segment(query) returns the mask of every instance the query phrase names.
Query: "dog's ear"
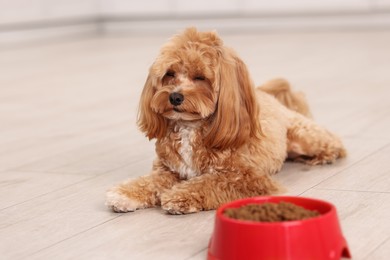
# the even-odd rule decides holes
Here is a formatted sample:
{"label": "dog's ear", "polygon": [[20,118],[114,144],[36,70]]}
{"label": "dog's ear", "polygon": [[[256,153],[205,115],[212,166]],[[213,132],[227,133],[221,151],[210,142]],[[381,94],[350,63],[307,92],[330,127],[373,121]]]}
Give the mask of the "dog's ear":
{"label": "dog's ear", "polygon": [[245,64],[232,50],[223,48],[221,52],[219,64],[216,69],[216,74],[215,87],[219,92],[217,107],[215,113],[210,119],[210,128],[205,140],[207,145],[212,148],[217,148],[221,149],[238,147],[248,141],[250,137],[260,138],[261,134],[261,129],[259,123],[259,107],[256,98],[254,88]]}
{"label": "dog's ear", "polygon": [[156,87],[158,83],[158,78],[153,76],[152,69],[150,69],[149,74],[145,83],[141,97],[139,106],[137,123],[141,131],[144,132],[149,139],[158,138],[162,138],[166,134],[168,123],[167,119],[152,110],[151,105],[151,101],[156,91]]}

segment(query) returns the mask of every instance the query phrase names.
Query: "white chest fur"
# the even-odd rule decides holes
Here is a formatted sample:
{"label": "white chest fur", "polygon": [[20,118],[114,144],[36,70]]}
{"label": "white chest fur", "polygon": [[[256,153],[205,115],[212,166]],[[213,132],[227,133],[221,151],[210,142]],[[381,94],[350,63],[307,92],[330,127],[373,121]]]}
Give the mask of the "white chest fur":
{"label": "white chest fur", "polygon": [[181,157],[181,159],[177,166],[173,170],[179,173],[181,179],[189,179],[198,175],[198,173],[194,166],[193,157],[193,142],[195,137],[195,133],[196,127],[192,126],[185,125],[181,125],[176,127],[177,132],[180,138],[180,147],[178,150],[178,152]]}

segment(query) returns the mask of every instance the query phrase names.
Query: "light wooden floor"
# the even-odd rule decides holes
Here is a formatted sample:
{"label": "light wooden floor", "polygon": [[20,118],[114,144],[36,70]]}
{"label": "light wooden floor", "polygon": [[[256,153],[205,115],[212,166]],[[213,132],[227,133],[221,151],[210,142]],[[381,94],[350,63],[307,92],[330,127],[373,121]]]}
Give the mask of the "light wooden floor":
{"label": "light wooden floor", "polygon": [[[147,173],[154,155],[153,143],[149,142],[138,132],[135,121],[138,100],[148,69],[162,44],[169,35],[155,36],[84,38],[0,49],[0,259],[205,259],[207,246],[213,226],[214,211],[182,216],[165,215],[160,209],[149,209],[127,214],[115,214],[106,209],[103,203],[106,189],[122,180]],[[390,31],[356,32],[343,32],[223,35],[225,43],[236,49],[249,67],[255,81],[259,83],[276,76],[283,76],[289,79],[296,88],[306,92],[316,120],[341,136],[349,151],[349,157],[330,166],[310,167],[299,164],[287,163],[277,177],[289,190],[288,194],[313,197],[328,200],[337,206],[342,228],[355,259],[390,259]]]}

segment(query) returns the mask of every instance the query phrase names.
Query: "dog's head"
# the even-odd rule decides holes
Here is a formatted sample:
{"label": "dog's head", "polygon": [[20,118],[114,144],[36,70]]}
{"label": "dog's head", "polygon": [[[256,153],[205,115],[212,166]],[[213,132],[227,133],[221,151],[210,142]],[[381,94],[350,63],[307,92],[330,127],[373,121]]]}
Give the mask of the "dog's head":
{"label": "dog's head", "polygon": [[162,138],[166,133],[170,121],[197,121],[202,120],[206,122],[205,137],[204,141],[207,146],[213,148],[239,147],[251,137],[258,137],[260,133],[258,116],[259,112],[252,83],[245,65],[232,50],[224,46],[222,41],[215,32],[199,32],[193,28],[189,28],[179,35],[175,36],[162,48],[158,57],[151,67],[141,97],[138,119],[139,128],[150,138]]}

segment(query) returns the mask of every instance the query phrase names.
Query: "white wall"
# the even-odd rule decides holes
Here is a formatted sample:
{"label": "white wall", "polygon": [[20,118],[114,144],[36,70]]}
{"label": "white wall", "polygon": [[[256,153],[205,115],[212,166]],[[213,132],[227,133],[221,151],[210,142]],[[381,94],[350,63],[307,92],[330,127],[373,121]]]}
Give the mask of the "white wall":
{"label": "white wall", "polygon": [[151,17],[156,16],[160,17],[179,16],[184,16],[189,15],[194,16],[227,15],[241,16],[249,14],[299,14],[322,13],[349,12],[367,12],[375,10],[390,9],[390,0],[159,0],[0,0],[0,25],[28,22],[47,21],[91,17],[95,17],[99,15],[139,17]]}
{"label": "white wall", "polygon": [[35,22],[60,19],[67,19],[76,17],[95,16],[99,11],[99,0],[0,0],[0,24],[7,24],[31,22]]}
{"label": "white wall", "polygon": [[386,7],[390,9],[390,0],[101,0],[100,2],[103,7],[102,12],[108,14],[121,14],[119,15],[129,14],[138,16],[147,15],[195,15],[199,16],[212,14],[227,15],[264,14],[295,14],[324,13],[347,12],[366,12],[374,10],[379,10]]}
{"label": "white wall", "polygon": [[0,0],[0,43],[12,39],[20,39],[32,37],[39,38],[43,35],[53,35],[70,34],[74,32],[87,33],[127,31],[151,32],[155,31],[170,30],[190,25],[195,25],[201,28],[232,29],[237,30],[248,29],[303,28],[314,28],[324,26],[331,26],[345,25],[351,27],[385,27],[390,28],[390,0],[231,0]]}

